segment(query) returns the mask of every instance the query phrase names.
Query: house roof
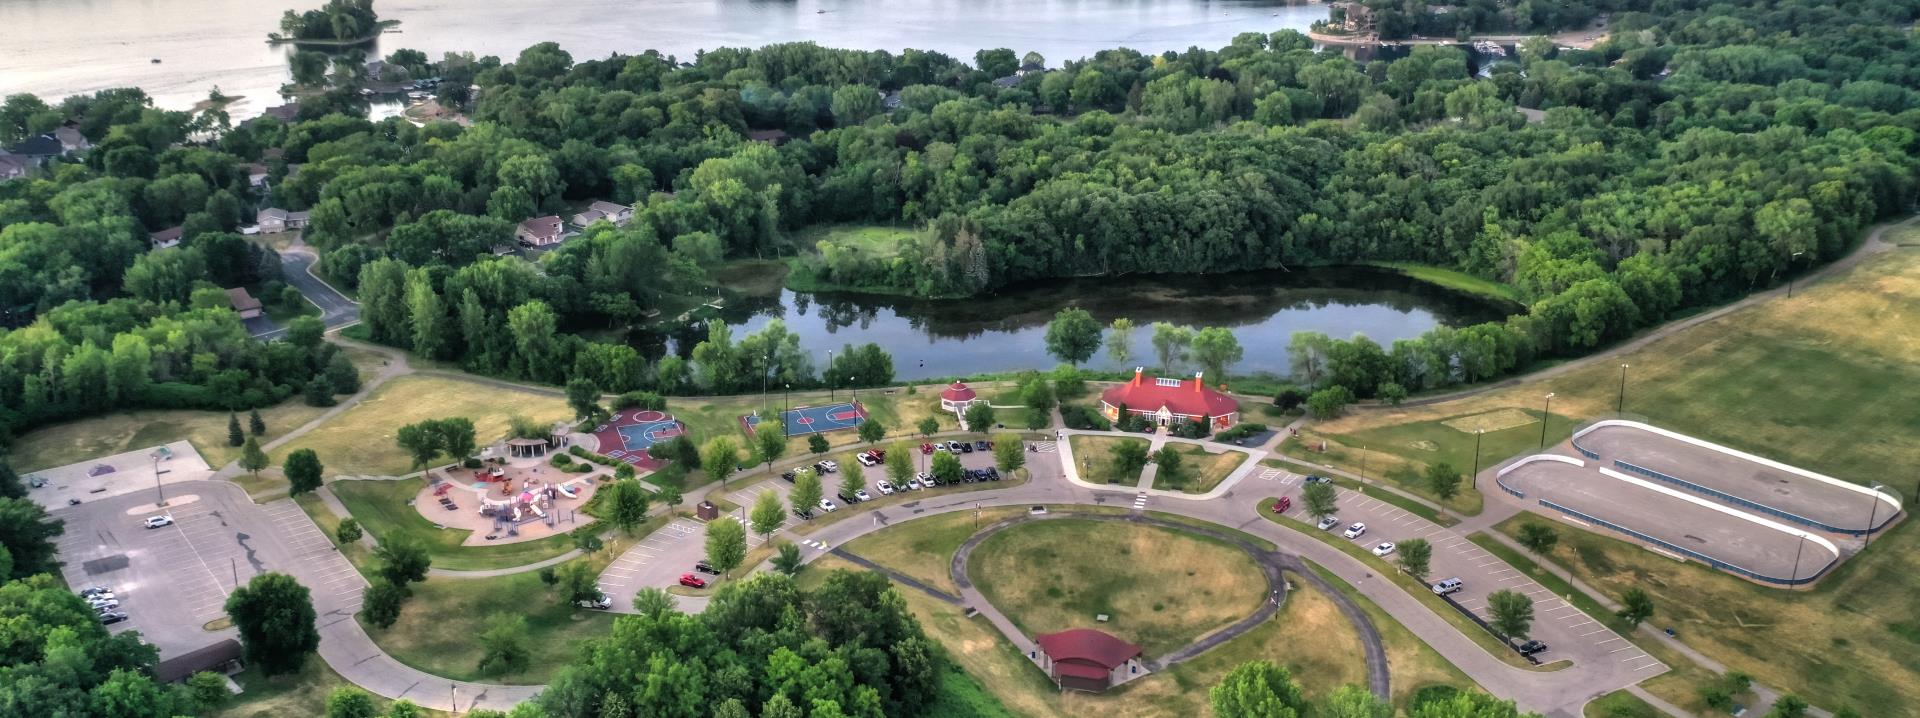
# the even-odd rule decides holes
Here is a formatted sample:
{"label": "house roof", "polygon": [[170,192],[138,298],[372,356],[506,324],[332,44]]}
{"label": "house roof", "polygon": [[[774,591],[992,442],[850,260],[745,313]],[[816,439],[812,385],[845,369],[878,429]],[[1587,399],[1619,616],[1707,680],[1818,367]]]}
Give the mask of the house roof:
{"label": "house roof", "polygon": [[63,145],[78,148],[84,148],[91,145],[83,134],[76,128],[68,126],[63,126],[53,131],[53,137]]}
{"label": "house roof", "polygon": [[247,163],[243,165],[248,171],[250,175],[265,175],[269,174],[269,169],[266,165],[258,163]]}
{"label": "house roof", "polygon": [[1064,662],[1055,662],[1052,669],[1059,675],[1064,676],[1105,682],[1110,679],[1110,669],[1103,669],[1085,664]]}
{"label": "house roof", "polygon": [[757,130],[749,131],[746,135],[747,139],[753,141],[761,141],[772,142],[776,144],[783,142],[788,138],[788,134],[784,130],[776,129],[771,129],[767,130]]}
{"label": "house roof", "polygon": [[304,221],[308,220],[310,213],[309,211],[291,211],[287,213],[287,221]]}
{"label": "house roof", "polygon": [[0,175],[13,174],[23,174],[33,166],[33,162],[26,158],[0,152]]}
{"label": "house roof", "polygon": [[609,201],[597,200],[591,203],[588,209],[591,211],[597,211],[607,215],[615,215],[624,212],[628,212],[633,209],[628,206],[615,203]]}
{"label": "house roof", "polygon": [[9,149],[12,154],[31,157],[36,156],[53,156],[63,154],[65,149],[61,142],[49,134],[42,134],[27,138]]}
{"label": "house roof", "polygon": [[184,679],[198,672],[218,668],[225,663],[242,658],[243,652],[241,644],[235,639],[227,638],[208,646],[161,661],[154,667],[154,679],[162,683],[169,683]]}
{"label": "house roof", "polygon": [[602,211],[595,209],[590,209],[572,216],[573,223],[580,226],[588,226],[602,219],[610,219],[610,215]]}
{"label": "house roof", "polygon": [[183,226],[174,226],[150,234],[151,240],[155,243],[168,243],[180,240],[183,235]]}
{"label": "house roof", "polygon": [[274,219],[284,221],[288,218],[288,211],[278,208],[267,208],[260,210],[257,214],[257,221],[265,221],[269,219]]}
{"label": "house roof", "polygon": [[[1109,670],[1122,665],[1141,654],[1140,647],[1095,629],[1087,628],[1077,628],[1057,633],[1040,635],[1034,639],[1053,661],[1080,660],[1103,666]],[[1091,677],[1105,679],[1106,675],[1096,675]],[[1065,669],[1057,663],[1056,669]]]}
{"label": "house roof", "polygon": [[1103,402],[1116,406],[1124,404],[1131,410],[1156,411],[1164,407],[1173,413],[1194,416],[1221,416],[1238,411],[1238,402],[1225,394],[1206,386],[1198,373],[1191,379],[1146,378],[1138,367],[1131,382],[1107,389],[1102,395]]}
{"label": "house roof", "polygon": [[550,215],[526,219],[519,224],[521,228],[536,236],[558,236],[562,230],[562,220],[557,216]]}
{"label": "house roof", "polygon": [[284,122],[291,122],[297,119],[299,108],[298,102],[265,108],[262,116],[269,116]]}
{"label": "house roof", "polygon": [[244,287],[226,289],[232,308],[236,311],[258,310],[262,308],[261,302],[250,295]]}
{"label": "house roof", "polygon": [[959,381],[955,381],[944,390],[941,395],[941,399],[954,402],[970,401],[977,397],[977,393],[965,384]]}

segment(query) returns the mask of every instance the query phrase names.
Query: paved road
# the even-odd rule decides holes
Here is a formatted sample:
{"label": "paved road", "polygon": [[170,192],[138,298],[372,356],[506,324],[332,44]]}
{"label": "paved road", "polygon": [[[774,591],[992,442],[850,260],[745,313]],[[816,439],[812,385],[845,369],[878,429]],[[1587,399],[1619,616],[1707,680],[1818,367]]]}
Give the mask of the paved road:
{"label": "paved road", "polygon": [[[352,324],[359,320],[359,305],[313,274],[312,269],[318,260],[317,254],[303,243],[296,242],[285,251],[279,253],[283,277],[287,283],[295,287],[322,312],[321,320],[328,329],[334,329]],[[275,328],[269,331],[258,332],[254,335],[266,339],[276,338],[285,332],[284,328]]]}

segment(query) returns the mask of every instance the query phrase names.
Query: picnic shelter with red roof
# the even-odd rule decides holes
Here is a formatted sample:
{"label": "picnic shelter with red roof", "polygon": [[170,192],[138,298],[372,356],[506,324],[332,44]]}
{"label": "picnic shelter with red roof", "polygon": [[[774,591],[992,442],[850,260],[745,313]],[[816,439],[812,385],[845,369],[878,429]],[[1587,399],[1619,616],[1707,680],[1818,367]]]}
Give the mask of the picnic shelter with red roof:
{"label": "picnic shelter with red roof", "polygon": [[1226,394],[1205,385],[1202,374],[1197,371],[1191,380],[1143,376],[1143,368],[1137,368],[1132,381],[1108,389],[1102,395],[1102,412],[1110,421],[1119,421],[1122,407],[1130,414],[1142,416],[1162,427],[1179,421],[1202,421],[1213,431],[1225,429],[1238,422],[1238,402]]}
{"label": "picnic shelter with red roof", "polygon": [[956,381],[945,388],[941,395],[942,410],[958,412],[965,411],[969,405],[978,400],[977,392],[962,382]]}
{"label": "picnic shelter with red roof", "polygon": [[1057,633],[1040,635],[1035,638],[1045,658],[1043,667],[1062,689],[1100,692],[1125,681],[1131,673],[1138,670],[1137,662],[1142,652],[1140,647],[1098,630],[1089,628],[1076,628]]}

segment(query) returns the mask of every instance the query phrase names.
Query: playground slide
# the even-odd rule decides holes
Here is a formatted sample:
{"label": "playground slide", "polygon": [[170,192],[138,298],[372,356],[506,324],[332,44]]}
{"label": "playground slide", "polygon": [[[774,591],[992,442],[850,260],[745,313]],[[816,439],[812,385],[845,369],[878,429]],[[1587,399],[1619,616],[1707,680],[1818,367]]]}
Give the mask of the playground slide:
{"label": "playground slide", "polygon": [[513,511],[512,516],[512,520],[516,521],[520,520],[521,516],[521,512],[520,507],[516,506]]}
{"label": "playground slide", "polygon": [[557,486],[556,488],[561,494],[571,499],[578,498],[578,494],[572,487],[565,485]]}
{"label": "playground slide", "polygon": [[535,515],[541,518],[545,518],[547,516],[538,505],[529,504],[528,507]]}

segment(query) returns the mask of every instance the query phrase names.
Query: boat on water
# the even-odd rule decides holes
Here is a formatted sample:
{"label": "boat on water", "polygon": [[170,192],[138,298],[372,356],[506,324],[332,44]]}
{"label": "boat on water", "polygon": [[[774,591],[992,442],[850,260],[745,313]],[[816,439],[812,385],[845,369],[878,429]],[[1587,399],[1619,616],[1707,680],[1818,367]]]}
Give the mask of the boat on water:
{"label": "boat on water", "polygon": [[150,61],[151,64],[161,64],[162,60],[158,58],[152,58]]}

